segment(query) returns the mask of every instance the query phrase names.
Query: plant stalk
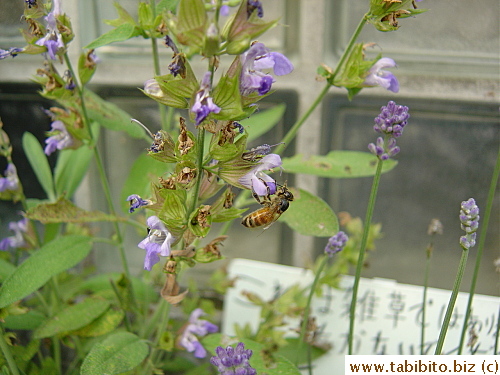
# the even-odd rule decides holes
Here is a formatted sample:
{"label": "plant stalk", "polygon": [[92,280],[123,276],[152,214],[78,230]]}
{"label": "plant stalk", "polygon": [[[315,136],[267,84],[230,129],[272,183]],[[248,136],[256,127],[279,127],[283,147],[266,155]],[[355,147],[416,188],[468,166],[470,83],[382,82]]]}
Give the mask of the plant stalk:
{"label": "plant stalk", "polygon": [[7,343],[5,339],[5,332],[3,328],[3,324],[0,323],[0,349],[6,361],[11,374],[14,375],[20,375],[20,373],[14,358],[8,344]]}

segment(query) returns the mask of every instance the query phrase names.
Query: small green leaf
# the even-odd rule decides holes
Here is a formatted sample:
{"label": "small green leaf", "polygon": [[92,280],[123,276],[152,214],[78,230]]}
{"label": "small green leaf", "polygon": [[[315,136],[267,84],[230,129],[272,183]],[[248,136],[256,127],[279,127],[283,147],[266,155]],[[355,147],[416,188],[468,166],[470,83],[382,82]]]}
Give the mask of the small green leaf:
{"label": "small green leaf", "polygon": [[13,264],[1,258],[0,259],[0,282],[3,282],[16,268]]}
{"label": "small green leaf", "polygon": [[54,184],[51,170],[46,156],[40,144],[35,136],[31,133],[25,132],[22,139],[23,147],[25,153],[40,183],[50,200],[55,200]]}
{"label": "small green leaf", "polygon": [[241,94],[239,88],[239,77],[230,77],[226,75],[222,76],[213,92],[213,100],[222,110],[217,114],[213,114],[213,118],[221,120],[239,120],[248,117],[243,109]]}
{"label": "small green leaf", "polygon": [[70,332],[71,335],[75,335],[83,337],[95,337],[103,335],[109,333],[117,328],[125,316],[125,312],[121,310],[108,309],[107,311],[96,319],[86,326],[80,329]]}
{"label": "small green leaf", "polygon": [[83,146],[75,150],[70,149],[60,150],[54,173],[56,192],[58,196],[64,195],[69,198],[71,198],[87,172],[91,160],[94,154],[92,149],[86,146]]}
{"label": "small green leaf", "polygon": [[94,321],[100,316],[109,308],[110,304],[108,301],[99,299],[88,298],[74,305],[67,307],[43,323],[34,333],[34,338],[44,338],[62,334],[82,328]]}
{"label": "small green leaf", "polygon": [[[283,167],[286,172],[293,173],[308,174],[331,178],[351,178],[372,176],[375,174],[378,160],[376,156],[366,152],[350,151],[332,151],[324,156],[312,156],[306,159],[303,155],[299,154],[289,158],[283,158]],[[390,159],[385,161],[384,160],[382,172],[387,172],[393,169],[397,165],[397,161]]]}
{"label": "small green leaf", "polygon": [[126,221],[126,218],[108,214],[100,211],[86,211],[76,206],[70,201],[61,196],[56,203],[48,203],[42,204],[30,209],[26,212],[26,216],[30,219],[39,221],[45,224],[50,223],[59,223],[63,222],[70,223],[78,223],[102,221]]}
{"label": "small green leaf", "polygon": [[290,189],[294,196],[294,201],[291,202],[289,209],[279,218],[289,225],[293,229],[299,233],[305,235],[321,237],[328,237],[332,236],[338,232],[339,226],[337,217],[328,204],[320,198],[302,189]]}
{"label": "small green leaf", "polygon": [[276,375],[300,375],[301,373],[297,367],[290,361],[281,355],[278,354],[272,355],[276,362],[269,367],[266,367],[266,360],[263,355],[264,353],[264,345],[248,339],[239,340],[237,339],[232,339],[225,335],[221,334],[211,334],[202,339],[202,343],[205,348],[215,355],[215,351],[216,347],[221,346],[225,348],[230,344],[234,349],[239,341],[243,342],[245,346],[245,349],[250,349],[253,353],[248,363],[257,371],[257,374]]}
{"label": "small green leaf", "polygon": [[0,288],[0,309],[27,296],[41,287],[53,276],[76,265],[86,257],[92,248],[89,237],[76,235],[58,237],[57,239],[46,244],[27,259],[8,277]]}
{"label": "small green leaf", "polygon": [[95,49],[115,42],[119,42],[127,40],[132,38],[141,34],[140,30],[134,25],[130,23],[123,23],[115,28],[98,37],[98,38],[83,48],[88,49]]}
{"label": "small green leaf", "polygon": [[241,120],[241,123],[245,128],[248,134],[248,142],[255,139],[266,133],[276,125],[284,115],[286,108],[286,104],[282,103],[284,104],[279,104],[271,108],[253,115],[247,119]]}
{"label": "small green leaf", "polygon": [[10,315],[5,318],[5,327],[9,329],[16,330],[33,330],[37,328],[46,320],[46,316],[40,312],[33,310],[29,310],[26,314],[16,315]]}
{"label": "small green leaf", "polygon": [[164,11],[169,11],[173,13],[175,13],[179,0],[160,0],[157,5],[156,8],[156,14],[160,14]]}
{"label": "small green leaf", "polygon": [[94,345],[89,353],[84,360],[81,369],[81,375],[108,375],[119,374],[131,370],[140,365],[148,353],[148,348],[147,344],[134,334],[127,332],[117,332],[101,342]]}

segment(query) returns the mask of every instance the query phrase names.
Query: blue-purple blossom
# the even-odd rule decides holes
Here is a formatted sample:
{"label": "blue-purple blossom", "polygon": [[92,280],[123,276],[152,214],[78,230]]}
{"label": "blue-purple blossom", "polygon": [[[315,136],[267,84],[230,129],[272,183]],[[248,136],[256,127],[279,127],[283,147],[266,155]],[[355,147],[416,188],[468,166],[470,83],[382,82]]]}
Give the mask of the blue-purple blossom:
{"label": "blue-purple blossom", "polygon": [[4,251],[10,248],[16,248],[25,247],[27,244],[22,233],[26,233],[28,229],[28,218],[24,218],[19,221],[15,222],[9,222],[9,230],[15,233],[14,235],[0,240],[0,250]]}
{"label": "blue-purple blossom", "polygon": [[262,5],[260,1],[256,0],[247,0],[247,17],[250,17],[255,10],[257,10],[257,16],[260,18],[262,18],[264,14]]}
{"label": "blue-purple blossom", "polygon": [[46,146],[43,152],[47,155],[51,154],[57,150],[60,150],[71,147],[74,143],[74,141],[71,135],[67,130],[64,123],[60,120],[52,121],[51,127],[51,131],[47,134],[51,135],[45,140]]}
{"label": "blue-purple blossom", "polygon": [[368,146],[369,151],[380,159],[382,160],[386,160],[394,156],[400,152],[400,148],[396,144],[396,139],[392,137],[388,139],[386,146],[384,138],[378,136],[376,143],[370,143]]}
{"label": "blue-purple blossom", "polygon": [[126,200],[130,202],[130,204],[129,213],[133,213],[136,209],[152,204],[151,200],[146,200],[142,199],[139,195],[135,194],[129,196]]}
{"label": "blue-purple blossom", "polygon": [[29,9],[30,8],[36,6],[36,0],[25,0],[25,2]]}
{"label": "blue-purple blossom", "polygon": [[53,0],[53,9],[45,18],[47,25],[47,31],[46,35],[35,43],[40,46],[45,46],[47,49],[47,54],[51,60],[56,60],[57,53],[64,50],[65,46],[61,35],[57,27],[57,23],[56,16],[61,14],[60,4],[60,0]]}
{"label": "blue-purple blossom", "polygon": [[282,163],[280,156],[276,154],[270,154],[263,157],[253,169],[238,180],[240,184],[251,190],[260,196],[264,196],[268,194],[274,194],[276,191],[276,181],[271,177],[262,171],[270,170],[274,168],[281,167]]}
{"label": "blue-purple blossom", "polygon": [[394,60],[390,58],[381,58],[370,68],[364,82],[364,86],[380,86],[390,91],[397,93],[399,90],[399,83],[397,79],[391,72],[383,70],[383,69],[397,66]]}
{"label": "blue-purple blossom", "polygon": [[398,105],[393,101],[389,101],[387,106],[382,106],[380,114],[374,119],[375,124],[374,126],[374,130],[379,133],[390,135],[396,138],[401,136],[404,128],[407,124],[407,121],[410,116],[409,113],[409,108],[406,106]]}
{"label": "blue-purple blossom", "polygon": [[204,358],[207,354],[206,350],[198,340],[209,333],[214,333],[218,331],[218,327],[214,324],[206,320],[200,319],[200,317],[206,313],[201,308],[197,308],[191,313],[188,324],[185,328],[178,343],[189,352],[193,352],[196,358]]}
{"label": "blue-purple blossom", "polygon": [[146,254],[144,262],[144,269],[150,271],[154,265],[160,261],[159,256],[169,256],[171,251],[171,246],[175,239],[165,226],[163,222],[156,216],[151,216],[147,219],[147,223],[149,230],[148,236],[138,244],[138,247],[146,250]]}
{"label": "blue-purple blossom", "polygon": [[19,185],[19,179],[17,174],[17,170],[14,164],[13,163],[9,163],[4,173],[5,177],[0,177],[0,192],[5,192],[3,191],[9,190],[14,191],[18,189]]}
{"label": "blue-purple blossom", "polygon": [[216,348],[216,356],[211,357],[210,362],[217,367],[220,375],[256,375],[257,371],[249,365],[249,360],[253,354],[252,350],[243,348],[245,343],[239,342],[235,349],[231,346],[227,346],[226,349],[220,346]]}
{"label": "blue-purple blossom", "polygon": [[12,47],[7,50],[0,49],[0,60],[2,60],[10,56],[12,57],[16,57],[19,53],[21,53],[25,51],[25,49],[23,48]]}
{"label": "blue-purple blossom", "polygon": [[222,110],[213,101],[212,97],[210,97],[211,81],[211,72],[206,72],[203,78],[200,86],[200,90],[197,92],[194,105],[191,108],[191,112],[196,113],[195,121],[196,125],[198,125],[207,118],[210,113],[218,113]]}
{"label": "blue-purple blossom", "polygon": [[344,248],[348,240],[348,236],[342,231],[339,231],[338,233],[333,236],[329,239],[324,251],[326,251],[324,252],[330,256],[330,257],[339,252]]}
{"label": "blue-purple blossom", "polygon": [[474,246],[476,241],[476,232],[478,228],[480,216],[479,215],[479,208],[473,198],[470,199],[461,203],[461,208],[459,217],[461,222],[461,229],[465,231],[466,234],[460,238],[460,243],[463,249],[467,250]]}
{"label": "blue-purple blossom", "polygon": [[241,56],[242,70],[240,78],[240,92],[246,96],[256,92],[260,95],[268,93],[274,81],[272,76],[262,71],[263,70],[273,69],[274,74],[279,76],[288,74],[293,71],[293,65],[283,54],[276,52],[272,52],[262,43],[254,43],[248,51]]}

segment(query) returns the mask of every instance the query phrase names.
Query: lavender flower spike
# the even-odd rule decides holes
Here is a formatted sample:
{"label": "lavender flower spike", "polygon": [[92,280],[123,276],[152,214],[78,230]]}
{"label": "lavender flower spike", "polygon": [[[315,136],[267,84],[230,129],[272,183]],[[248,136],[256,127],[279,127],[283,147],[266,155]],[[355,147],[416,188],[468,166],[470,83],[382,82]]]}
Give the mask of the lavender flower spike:
{"label": "lavender flower spike", "polygon": [[395,61],[390,58],[381,58],[370,68],[364,82],[364,85],[369,86],[380,86],[390,91],[397,93],[399,90],[399,83],[397,79],[391,72],[383,70],[384,68],[395,67],[396,65]]}
{"label": "lavender flower spike", "polygon": [[408,107],[406,106],[397,105],[394,101],[389,101],[387,106],[382,106],[380,114],[374,119],[375,124],[374,126],[374,130],[379,133],[390,135],[396,138],[401,136],[404,128],[407,124],[407,121],[410,116]]}
{"label": "lavender flower spike", "polygon": [[267,195],[269,189],[269,194],[274,194],[276,191],[276,183],[273,178],[263,172],[266,170],[270,170],[274,168],[281,167],[282,163],[280,156],[276,154],[269,154],[262,158],[257,166],[238,180],[240,184],[255,192],[258,196],[263,196]]}
{"label": "lavender flower spike", "polygon": [[460,244],[464,250],[467,250],[474,246],[476,242],[476,232],[478,228],[480,216],[479,215],[479,208],[473,198],[470,199],[461,203],[461,208],[459,217],[461,222],[461,229],[467,233],[460,238]]}
{"label": "lavender flower spike", "polygon": [[190,314],[189,323],[184,330],[180,339],[179,344],[189,352],[194,352],[194,356],[197,358],[204,358],[206,355],[206,350],[199,341],[198,338],[206,335],[209,333],[214,333],[218,331],[218,327],[214,324],[206,320],[200,319],[200,317],[206,313],[201,308],[197,308]]}
{"label": "lavender flower spike", "polygon": [[175,239],[165,226],[163,222],[156,216],[151,216],[146,220],[149,228],[149,233],[147,237],[138,244],[138,247],[146,250],[146,254],[144,262],[144,269],[150,271],[154,265],[160,261],[159,256],[170,256],[171,246]]}
{"label": "lavender flower spike", "polygon": [[195,121],[197,126],[203,121],[204,121],[210,113],[218,113],[222,110],[213,101],[213,99],[209,96],[211,87],[211,72],[206,72],[200,86],[200,90],[197,92],[194,105],[192,106],[191,111],[196,114]]}
{"label": "lavender flower spike", "polygon": [[325,248],[325,253],[329,255],[330,257],[339,252],[344,248],[348,240],[348,236],[342,231],[339,231],[339,232],[330,238]]}
{"label": "lavender flower spike", "polygon": [[15,233],[14,235],[0,240],[0,250],[4,251],[10,248],[16,248],[25,247],[27,244],[23,236],[23,233],[26,233],[28,229],[28,218],[24,218],[17,222],[9,222],[9,230]]}
{"label": "lavender flower spike", "polygon": [[45,140],[46,146],[43,152],[47,155],[51,154],[57,150],[61,150],[72,146],[74,142],[73,138],[67,130],[64,123],[59,120],[52,122],[51,126],[50,137]]}
{"label": "lavender flower spike", "polygon": [[216,348],[216,356],[211,357],[210,362],[218,368],[219,374],[224,375],[255,375],[258,373],[248,362],[253,353],[252,350],[244,348],[244,343],[240,342],[236,345],[236,349],[230,346],[226,347],[226,349],[220,346]]}
{"label": "lavender flower spike", "polygon": [[14,191],[18,189],[19,185],[19,179],[17,174],[17,170],[14,164],[10,163],[9,163],[4,173],[5,173],[5,177],[0,177],[0,192],[2,192],[8,190]]}

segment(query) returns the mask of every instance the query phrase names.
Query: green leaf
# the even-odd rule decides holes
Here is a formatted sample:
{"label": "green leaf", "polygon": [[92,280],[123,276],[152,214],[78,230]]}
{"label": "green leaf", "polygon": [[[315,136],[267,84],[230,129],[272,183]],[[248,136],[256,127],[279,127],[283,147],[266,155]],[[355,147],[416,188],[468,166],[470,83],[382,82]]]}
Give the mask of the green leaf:
{"label": "green leaf", "polygon": [[302,189],[290,189],[294,196],[294,201],[291,202],[288,210],[279,218],[296,231],[304,235],[323,237],[330,237],[337,233],[339,229],[338,219],[334,212],[326,202],[320,198]]}
{"label": "green leaf", "polygon": [[[278,351],[279,354],[285,357],[291,361],[296,362],[300,364],[307,363],[308,359],[308,354],[306,350],[307,346],[305,345],[302,346],[303,350],[298,354],[299,342],[299,338],[286,338],[288,345],[281,347]],[[311,359],[313,360],[318,358],[327,352],[325,349],[315,346],[310,346],[311,352]],[[297,361],[297,355],[300,356]]]}
{"label": "green leaf", "polygon": [[[91,160],[94,154],[92,149],[86,146],[83,146],[75,150],[70,149],[60,150],[54,173],[56,192],[58,196],[64,195],[69,198],[71,198],[80,184],[88,169]],[[97,134],[94,131],[93,134]]]}
{"label": "green leaf", "polygon": [[273,355],[273,358],[277,361],[271,366],[266,368],[266,360],[263,355],[264,351],[264,345],[248,339],[239,340],[237,339],[231,339],[227,336],[222,334],[211,334],[202,339],[203,346],[213,354],[216,355],[215,350],[217,346],[221,346],[225,348],[229,345],[236,349],[236,344],[241,341],[245,344],[245,349],[249,349],[253,351],[252,356],[249,361],[250,365],[257,371],[257,374],[276,375],[300,375],[301,373],[297,367],[290,361],[284,357],[278,354]]}
{"label": "green leaf", "polygon": [[248,117],[243,109],[241,94],[239,88],[239,76],[231,77],[224,75],[220,79],[216,87],[213,92],[213,100],[222,110],[217,114],[212,115],[215,119],[224,120],[239,120]]}
{"label": "green leaf", "polygon": [[41,287],[53,276],[76,265],[86,257],[92,248],[90,238],[86,236],[74,235],[57,238],[43,246],[27,259],[8,277],[0,288],[0,309],[27,296]]}
{"label": "green leaf", "polygon": [[37,328],[46,320],[46,316],[40,312],[33,310],[29,310],[26,314],[16,315],[10,315],[5,318],[5,327],[9,329],[18,330],[33,330]]}
{"label": "green leaf", "polygon": [[118,332],[108,337],[104,340],[94,346],[84,360],[81,369],[81,375],[108,375],[119,374],[131,370],[140,365],[148,353],[148,348],[147,344],[134,334],[127,332]]}
{"label": "green leaf", "polygon": [[34,338],[44,338],[62,334],[82,328],[94,321],[100,316],[109,308],[110,304],[108,301],[100,299],[88,298],[80,302],[64,309],[44,322],[34,333]]}
{"label": "green leaf", "polygon": [[279,104],[271,108],[253,115],[247,119],[241,120],[241,123],[245,128],[248,134],[248,142],[255,139],[266,133],[276,125],[280,120],[285,112],[286,108],[286,104],[282,103],[284,104]]}
{"label": "green leaf", "polygon": [[50,200],[55,200],[56,194],[55,196],[53,179],[50,167],[46,156],[40,144],[35,136],[31,133],[25,132],[22,139],[23,147],[25,153],[40,183]]}
{"label": "green leaf", "polygon": [[[331,178],[351,178],[371,176],[375,174],[378,160],[376,156],[366,152],[350,151],[332,151],[324,156],[312,156],[306,159],[303,155],[299,154],[289,158],[283,158],[283,167],[286,172],[293,173],[308,174]],[[397,161],[390,159],[385,161],[384,160],[382,172],[387,172],[393,169],[397,165]]]}
{"label": "green leaf", "polygon": [[115,28],[98,37],[98,38],[83,48],[88,49],[95,49],[115,42],[119,42],[127,40],[132,38],[141,34],[140,30],[134,25],[130,23],[123,23]]}
{"label": "green leaf", "polygon": [[133,194],[137,194],[144,198],[149,198],[151,195],[150,187],[152,182],[157,182],[159,177],[163,175],[169,167],[166,164],[156,160],[144,153],[139,156],[135,161],[123,186],[121,193],[121,207],[124,213],[129,214],[129,202],[126,201],[127,197]]}
{"label": "green leaf", "polygon": [[39,221],[45,224],[50,223],[59,223],[63,222],[70,223],[78,223],[102,221],[107,221],[111,222],[116,221],[126,221],[126,218],[108,214],[100,211],[86,211],[76,206],[70,201],[61,196],[56,203],[50,203],[42,204],[30,209],[26,212],[26,216],[30,219]]}
{"label": "green leaf", "polygon": [[117,328],[125,316],[125,312],[121,310],[108,309],[107,311],[92,322],[86,326],[78,330],[73,331],[69,334],[85,337],[95,337],[103,335],[109,333]]}
{"label": "green leaf", "polygon": [[157,5],[156,8],[156,14],[160,14],[164,11],[169,11],[175,13],[179,0],[160,0]]}
{"label": "green leaf", "polygon": [[86,107],[90,119],[111,130],[118,131],[124,131],[133,138],[142,138],[147,139],[149,143],[151,141],[142,128],[136,124],[131,122],[131,117],[128,113],[121,109],[116,105],[103,99],[96,94],[89,90],[85,90]]}
{"label": "green leaf", "polygon": [[5,260],[0,258],[0,282],[3,282],[16,268],[13,264]]}

